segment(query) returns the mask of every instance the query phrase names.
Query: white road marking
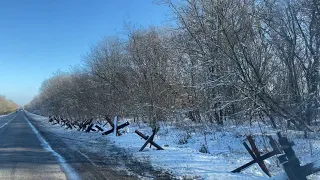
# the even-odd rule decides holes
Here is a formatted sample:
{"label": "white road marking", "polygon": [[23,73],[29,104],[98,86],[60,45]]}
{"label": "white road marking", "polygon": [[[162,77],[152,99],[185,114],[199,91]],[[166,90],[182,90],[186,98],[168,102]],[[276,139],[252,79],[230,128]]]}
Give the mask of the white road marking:
{"label": "white road marking", "polygon": [[38,131],[31,123],[25,115],[25,119],[36,135],[40,141],[43,148],[47,151],[52,153],[56,158],[60,164],[63,169],[67,174],[68,179],[75,180],[79,180],[80,178],[74,170],[73,168],[68,165],[66,161],[60,154],[53,150],[47,141],[42,137]]}
{"label": "white road marking", "polygon": [[18,116],[17,115],[11,119],[1,126],[0,129],[4,127],[14,119]]}

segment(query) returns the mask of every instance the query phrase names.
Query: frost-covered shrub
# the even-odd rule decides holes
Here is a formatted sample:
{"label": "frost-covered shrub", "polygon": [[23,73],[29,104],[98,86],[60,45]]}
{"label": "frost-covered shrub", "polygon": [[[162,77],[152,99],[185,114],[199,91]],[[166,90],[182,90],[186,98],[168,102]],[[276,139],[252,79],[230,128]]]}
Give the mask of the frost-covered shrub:
{"label": "frost-covered shrub", "polygon": [[192,137],[191,134],[192,133],[187,133],[185,134],[179,139],[178,144],[182,145],[183,144],[187,144],[189,139]]}
{"label": "frost-covered shrub", "polygon": [[204,153],[210,153],[207,146],[204,144],[203,143],[199,151],[199,152]]}

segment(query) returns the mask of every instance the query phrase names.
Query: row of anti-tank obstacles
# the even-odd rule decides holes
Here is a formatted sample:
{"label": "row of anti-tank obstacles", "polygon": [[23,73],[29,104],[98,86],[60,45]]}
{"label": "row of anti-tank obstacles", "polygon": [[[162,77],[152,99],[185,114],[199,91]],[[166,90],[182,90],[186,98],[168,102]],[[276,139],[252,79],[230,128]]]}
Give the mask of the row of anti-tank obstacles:
{"label": "row of anti-tank obstacles", "polygon": [[[113,133],[116,136],[121,136],[122,134],[119,130],[131,124],[127,121],[117,126],[118,122],[118,117],[116,116],[115,115],[113,123],[112,121],[108,116],[104,117],[107,122],[103,124],[99,121],[94,122],[94,120],[92,119],[85,120],[80,122],[78,121],[72,121],[68,119],[66,119],[54,117],[49,116],[49,122],[53,125],[59,124],[62,127],[66,127],[66,129],[76,129],[79,131],[84,131],[88,133],[92,131],[97,132],[101,132],[103,136],[104,135],[108,135]],[[135,133],[145,140],[147,140],[146,141],[140,149],[139,151],[143,151],[146,146],[150,143],[150,149],[152,145],[158,149],[156,150],[164,150],[163,148],[154,142],[154,138],[158,131],[159,131],[159,127],[152,129],[152,135],[150,136],[145,135],[141,132],[135,129]],[[111,127],[110,129],[106,129],[106,127],[108,123],[109,123]]]}
{"label": "row of anti-tank obstacles", "polygon": [[[239,173],[243,170],[257,163],[264,173],[270,177],[272,176],[263,161],[276,155],[278,159],[289,180],[307,180],[307,176],[315,173],[320,171],[320,160],[318,160],[308,164],[302,166],[293,149],[292,146],[294,146],[294,142],[290,141],[287,137],[284,136],[283,137],[279,131],[277,134],[278,138],[277,142],[272,136],[268,136],[272,151],[262,155],[259,151],[252,136],[250,135],[246,137],[251,147],[244,141],[243,144],[253,160],[236,169],[230,172],[235,173]],[[49,120],[53,125],[58,124],[67,129],[71,129],[76,128],[80,131],[91,132],[89,131],[102,132],[102,135],[108,135],[113,133],[116,136],[121,136],[122,134],[119,130],[131,124],[127,121],[117,126],[118,119],[116,115],[113,121],[107,117],[105,118],[107,122],[103,124],[99,121],[93,124],[93,119],[87,120],[81,121],[83,122],[72,121],[65,119],[53,117],[49,117]],[[151,136],[146,136],[141,132],[135,129],[135,133],[137,134],[146,141],[140,149],[139,151],[143,151],[146,146],[150,143],[150,149],[152,144],[154,146],[159,150],[164,150],[163,148],[154,142],[154,137],[159,130],[159,128],[154,128]],[[108,129],[105,128],[108,122],[112,128]]]}
{"label": "row of anti-tank obstacles", "polygon": [[273,150],[263,155],[261,155],[251,135],[247,136],[247,139],[251,147],[245,142],[242,143],[250,155],[253,159],[253,160],[238,168],[232,171],[234,173],[238,173],[256,163],[258,164],[264,173],[271,177],[271,175],[264,162],[265,160],[276,155],[278,159],[289,180],[307,180],[307,176],[315,173],[320,171],[320,160],[315,161],[311,163],[301,166],[300,160],[297,157],[292,147],[295,145],[293,141],[288,141],[290,140],[279,132],[277,134],[278,138],[278,142],[270,136],[268,136],[270,144]]}

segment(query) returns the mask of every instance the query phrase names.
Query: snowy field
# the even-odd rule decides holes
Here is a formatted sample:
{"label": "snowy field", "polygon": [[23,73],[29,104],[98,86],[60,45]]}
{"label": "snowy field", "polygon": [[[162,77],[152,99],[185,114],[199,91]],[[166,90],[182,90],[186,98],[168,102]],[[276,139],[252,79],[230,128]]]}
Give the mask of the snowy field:
{"label": "snowy field", "polygon": [[[131,123],[129,127],[124,129],[124,135],[116,137],[112,134],[102,137],[101,132],[97,133],[93,132],[87,133],[74,130],[67,130],[59,125],[52,125],[48,122],[48,118],[28,113],[27,114],[34,119],[33,123],[39,123],[64,138],[76,139],[82,142],[88,141],[107,146],[110,142],[124,149],[140,161],[144,162],[148,161],[156,168],[164,169],[171,173],[180,179],[232,179],[236,180],[254,179],[275,179],[280,180],[286,178],[275,157],[268,159],[265,162],[273,177],[270,178],[261,171],[258,165],[254,165],[240,173],[229,173],[234,169],[252,160],[250,156],[246,151],[242,144],[243,141],[247,135],[252,134],[261,152],[266,152],[271,149],[267,139],[264,135],[271,135],[276,138],[275,131],[268,127],[255,124],[251,127],[241,126],[231,126],[227,128],[221,128],[207,126],[197,127],[198,126],[176,128],[174,126],[162,123],[159,133],[155,137],[154,141],[166,150],[158,151],[153,147],[147,146],[143,152],[138,152],[145,141],[133,131],[138,130],[146,135],[152,135],[152,129],[145,124],[139,124]],[[294,149],[297,155],[303,164],[311,162],[320,159],[320,137],[319,133],[315,133],[311,134],[310,139],[303,139],[303,133],[288,131],[287,134],[295,143]],[[103,150],[86,146],[86,150],[103,154]],[[308,177],[310,179],[320,179],[320,174],[318,174]],[[106,125],[106,129],[111,128]],[[123,119],[120,123],[125,122]]]}

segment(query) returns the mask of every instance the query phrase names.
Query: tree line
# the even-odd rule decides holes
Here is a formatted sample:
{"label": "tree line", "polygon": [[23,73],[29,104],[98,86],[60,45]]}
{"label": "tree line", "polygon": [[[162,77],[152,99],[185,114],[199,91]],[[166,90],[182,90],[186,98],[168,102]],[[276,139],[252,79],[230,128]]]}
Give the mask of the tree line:
{"label": "tree line", "polygon": [[51,78],[42,83],[39,95],[32,100],[26,107],[30,111],[44,115],[59,115],[70,118],[81,119],[90,117],[120,115],[150,122],[154,126],[159,120],[176,121],[183,121],[187,119],[197,122],[213,123],[217,124],[250,122],[260,120],[275,127],[292,124],[297,128],[303,130],[310,130],[310,125],[315,122],[318,116],[319,101],[320,15],[320,1],[316,0],[161,0],[160,3],[170,8],[177,27],[155,27],[136,29],[131,27],[126,38],[116,37],[108,37],[104,39],[88,52],[84,58],[84,66],[80,68],[75,68],[69,72],[58,72]]}
{"label": "tree line", "polygon": [[17,104],[12,101],[7,99],[3,96],[0,95],[0,115],[7,114],[15,111],[20,107]]}

